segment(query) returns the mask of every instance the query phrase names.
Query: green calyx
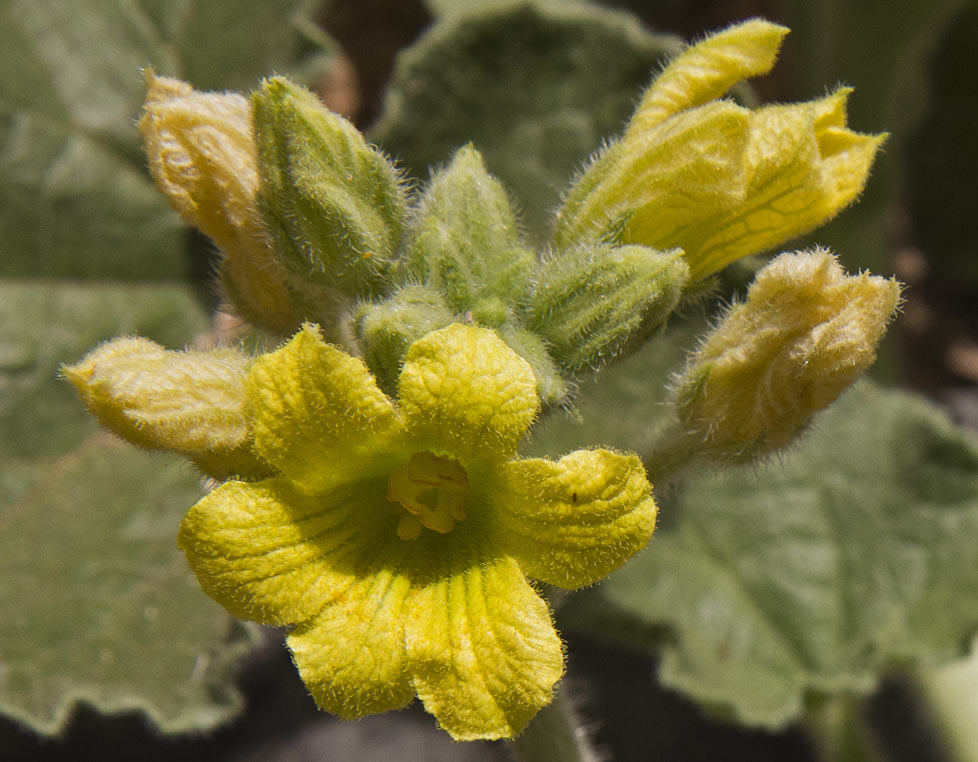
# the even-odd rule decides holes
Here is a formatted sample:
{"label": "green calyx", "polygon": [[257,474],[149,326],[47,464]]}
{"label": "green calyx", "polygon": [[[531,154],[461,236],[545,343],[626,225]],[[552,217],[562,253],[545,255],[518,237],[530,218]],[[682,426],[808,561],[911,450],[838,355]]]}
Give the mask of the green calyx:
{"label": "green calyx", "polygon": [[[566,401],[570,378],[595,369],[630,352],[662,325],[676,305],[688,279],[688,269],[679,249],[663,253],[643,246],[616,246],[606,241],[583,248],[575,244],[542,261],[522,241],[516,215],[501,183],[489,173],[479,152],[471,145],[462,146],[416,198],[409,197],[394,166],[347,121],[325,109],[313,94],[281,78],[270,78],[252,97],[254,130],[260,179],[259,207],[282,260],[289,270],[306,319],[318,319],[333,342],[354,342],[384,390],[393,394],[408,346],[425,335],[456,321],[493,328],[532,366],[545,407]],[[326,297],[326,309],[315,306]]]}
{"label": "green calyx", "polygon": [[396,389],[396,384],[407,349],[415,341],[431,331],[445,327],[455,320],[455,316],[438,292],[422,285],[409,285],[401,288],[384,301],[363,303],[354,316],[356,334],[364,349],[364,360],[375,374],[382,389],[392,395]]}
{"label": "green calyx", "polygon": [[514,289],[524,288],[536,262],[533,253],[521,245],[516,218],[502,185],[488,173],[478,151],[470,145],[460,149],[447,167],[435,173],[420,202],[410,232],[411,240],[400,266],[400,276],[421,281],[438,290],[456,311],[481,311],[488,319],[485,323],[496,328],[506,316],[505,304],[511,303]]}
{"label": "green calyx", "polygon": [[689,269],[680,249],[662,252],[643,246],[594,245],[560,252],[541,264],[525,307],[527,325],[549,343],[551,354],[564,369],[574,373],[597,368],[635,348],[660,328],[677,305],[689,278]]}
{"label": "green calyx", "polygon": [[287,266],[301,278],[338,289],[352,297],[364,297],[384,292],[386,277],[403,234],[407,199],[397,171],[381,152],[368,145],[357,129],[347,120],[327,110],[314,95],[284,78],[268,78],[252,97],[254,126],[261,182],[260,209]]}

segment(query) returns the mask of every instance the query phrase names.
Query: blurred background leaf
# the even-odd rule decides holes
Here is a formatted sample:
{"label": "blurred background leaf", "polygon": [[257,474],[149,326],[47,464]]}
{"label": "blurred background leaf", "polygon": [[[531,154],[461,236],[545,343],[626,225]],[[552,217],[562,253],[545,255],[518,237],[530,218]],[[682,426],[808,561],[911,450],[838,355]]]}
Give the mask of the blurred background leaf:
{"label": "blurred background leaf", "polygon": [[532,239],[544,240],[560,195],[591,152],[599,147],[603,139],[620,132],[653,68],[679,45],[675,38],[647,32],[629,15],[577,2],[492,2],[444,16],[398,58],[381,116],[368,135],[407,167],[414,176],[426,180],[428,168],[447,163],[457,148],[471,141],[482,154],[489,171],[498,177],[514,198]]}
{"label": "blurred background leaf", "polygon": [[76,361],[102,340],[137,333],[179,350],[210,329],[211,316],[188,281],[213,277],[206,262],[211,245],[188,232],[145,172],[135,121],[145,94],[141,66],[191,80],[198,88],[250,88],[273,70],[308,80],[323,73],[336,49],[308,15],[319,6],[304,0],[254,0],[200,3],[189,0],[44,0],[0,0],[0,324],[0,576],[4,581],[0,595],[0,710],[42,733],[58,733],[79,701],[108,713],[142,711],[165,732],[200,731],[224,722],[242,707],[234,673],[240,657],[254,645],[253,629],[236,623],[199,590],[174,542],[180,516],[203,493],[200,478],[184,463],[132,449],[99,432],[68,384],[58,378],[59,365]]}
{"label": "blurred background leaf", "polygon": [[140,3],[117,0],[0,0],[0,151],[0,277],[120,278],[130,280],[181,279],[189,275],[182,223],[150,182],[134,125],[145,93],[140,67],[153,66],[162,74],[186,78],[202,89],[253,89],[259,78],[273,71],[307,75],[323,71],[332,48],[326,35],[303,32],[314,27],[307,15],[308,0],[248,0],[244,2],[191,2],[187,0],[151,0]]}
{"label": "blurred background leaf", "polygon": [[560,619],[563,626],[663,651],[659,681],[709,705],[717,705],[743,723],[777,729],[799,719],[809,694],[869,693],[895,664],[934,664],[961,655],[978,623],[978,440],[950,423],[942,412],[920,398],[863,383],[814,420],[813,429],[795,448],[767,466],[718,474],[695,473],[677,493],[660,495],[664,522],[649,547],[596,589],[579,612],[568,606]]}

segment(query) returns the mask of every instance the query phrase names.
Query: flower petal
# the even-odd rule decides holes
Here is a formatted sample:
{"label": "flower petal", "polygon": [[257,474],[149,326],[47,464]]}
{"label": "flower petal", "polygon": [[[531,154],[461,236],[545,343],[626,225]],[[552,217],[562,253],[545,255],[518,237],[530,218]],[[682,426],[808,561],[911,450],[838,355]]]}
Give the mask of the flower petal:
{"label": "flower petal", "polygon": [[322,610],[316,618],[290,635],[288,641],[301,676],[320,707],[346,720],[405,706],[414,698],[414,689],[407,674],[403,633],[407,602],[411,587],[410,578],[394,570],[381,567],[378,571],[359,580],[340,598]]}
{"label": "flower petal", "polygon": [[363,362],[324,342],[317,327],[307,324],[294,338],[279,350],[262,356],[253,364],[246,383],[250,415],[257,451],[290,478],[308,487],[321,490],[343,481],[354,467],[360,475],[369,470],[371,456],[383,450],[400,428],[398,412],[380,389]]}
{"label": "flower petal", "polygon": [[306,621],[353,585],[367,555],[376,556],[385,543],[395,540],[396,518],[391,516],[383,500],[383,483],[359,483],[314,496],[306,495],[285,479],[272,479],[256,483],[228,482],[207,495],[189,510],[180,527],[178,542],[205,591],[235,615],[268,624],[282,625]]}
{"label": "flower petal", "polygon": [[721,96],[736,83],[749,77],[767,73],[774,66],[782,41],[789,30],[785,27],[760,19],[751,19],[723,30],[710,36],[676,56],[658,76],[646,92],[629,125],[625,138],[627,140],[656,126],[671,115]]}
{"label": "flower petal", "polygon": [[502,466],[497,490],[492,497],[494,505],[494,522],[500,531],[501,548],[516,558],[527,576],[566,588],[572,588],[593,583],[616,568],[648,543],[655,526],[657,509],[640,459],[634,455],[624,455],[604,450],[578,450],[556,461],[537,459],[510,461]]}
{"label": "flower petal", "polygon": [[530,365],[490,330],[469,325],[453,324],[415,341],[408,351],[399,382],[399,396],[405,421],[412,434],[431,444],[433,449],[445,449],[461,457],[477,454],[506,457],[514,453],[519,440],[531,424],[539,409],[535,378]]}
{"label": "flower petal", "polygon": [[552,688],[563,672],[562,647],[550,620],[548,607],[525,580],[515,560],[505,557],[491,560],[477,559],[462,570],[440,576],[417,588],[411,598],[411,611],[405,630],[408,657],[417,694],[442,727],[457,740],[508,738],[517,735],[535,714],[552,700]]}
{"label": "flower petal", "polygon": [[825,222],[854,201],[864,187],[875,156],[885,136],[863,135],[832,124],[844,118],[844,102],[846,91],[803,104],[769,106],[750,112],[750,138],[745,157],[749,178],[744,203],[732,210],[722,210],[711,219],[702,219],[698,229],[684,235],[682,246],[690,263],[692,280],[708,277],[742,256],[768,250]]}

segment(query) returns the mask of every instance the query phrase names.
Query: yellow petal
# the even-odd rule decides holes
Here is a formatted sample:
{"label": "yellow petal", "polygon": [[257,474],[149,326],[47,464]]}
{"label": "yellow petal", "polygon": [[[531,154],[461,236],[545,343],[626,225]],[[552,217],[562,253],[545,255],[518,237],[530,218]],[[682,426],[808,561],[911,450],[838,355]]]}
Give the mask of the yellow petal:
{"label": "yellow petal", "polygon": [[250,358],[235,349],[221,348],[209,351],[170,351],[147,339],[132,337],[116,339],[98,347],[75,365],[63,367],[62,373],[75,387],[88,408],[104,427],[137,446],[180,453],[198,461],[207,473],[217,478],[226,478],[231,472],[247,476],[267,474],[270,468],[251,452],[246,422],[244,382]]}
{"label": "yellow petal", "polygon": [[610,210],[610,216],[627,218],[626,238],[630,241],[647,241],[661,250],[687,247],[691,234],[696,235],[705,217],[736,208],[744,201],[746,179],[744,156],[749,140],[750,111],[729,102],[716,102],[689,110],[668,121],[652,134],[648,146],[636,154],[635,160],[622,163],[587,200],[581,210],[597,218],[599,209]]}
{"label": "yellow petal", "polygon": [[624,563],[628,558],[647,544],[655,528],[657,509],[640,459],[634,455],[624,455],[604,450],[578,450],[556,461],[533,459],[510,461],[501,468],[499,483],[493,493],[494,525],[499,528],[501,548],[516,558],[528,576],[566,588],[572,588],[593,583]]}
{"label": "yellow petal", "polygon": [[834,93],[821,101],[787,106],[770,106],[750,112],[749,141],[744,159],[747,179],[743,202],[733,209],[716,209],[713,214],[697,216],[696,223],[678,234],[657,241],[658,245],[681,245],[689,262],[693,281],[709,276],[743,256],[771,249],[792,238],[807,232],[831,218],[855,200],[864,187],[875,155],[885,137],[859,134],[833,124],[840,119],[840,103],[845,99]]}
{"label": "yellow petal", "polygon": [[355,483],[324,494],[306,495],[285,479],[273,479],[256,483],[228,482],[210,493],[190,509],[181,524],[178,541],[204,590],[238,617],[268,624],[285,625],[307,620],[349,590],[369,561],[398,541],[394,536],[397,517],[392,517],[383,500],[383,483]]}
{"label": "yellow petal", "polygon": [[405,633],[408,656],[414,685],[427,710],[435,716],[441,727],[457,740],[508,738],[517,735],[535,714],[552,700],[552,688],[563,672],[561,644],[553,628],[547,606],[525,580],[516,562],[511,558],[476,559],[466,568],[433,578],[413,591]]}
{"label": "yellow petal", "polygon": [[343,596],[322,610],[317,617],[291,634],[288,639],[297,668],[318,706],[346,720],[403,707],[414,698],[414,689],[407,674],[403,631],[411,584],[409,578],[389,568],[382,568],[375,573],[362,578],[349,588]]}
{"label": "yellow petal", "polygon": [[514,452],[520,439],[534,420],[539,408],[534,374],[529,364],[512,350],[491,330],[468,325],[454,324],[415,341],[409,348],[399,382],[399,397],[406,424],[412,435],[434,450],[441,450],[460,457],[469,457],[476,454],[506,457]]}
{"label": "yellow petal", "polygon": [[625,141],[654,127],[671,115],[721,96],[738,81],[770,71],[776,60],[781,43],[789,30],[785,27],[760,19],[751,19],[711,35],[674,58],[647,90],[626,131]]}
{"label": "yellow petal", "polygon": [[317,327],[307,324],[287,345],[256,360],[248,375],[246,386],[256,450],[289,477],[311,488],[323,489],[346,480],[346,476],[354,467],[364,477],[375,467],[382,470],[387,464],[373,457],[382,452],[399,430],[399,417],[392,403],[381,391],[363,362],[324,342]]}

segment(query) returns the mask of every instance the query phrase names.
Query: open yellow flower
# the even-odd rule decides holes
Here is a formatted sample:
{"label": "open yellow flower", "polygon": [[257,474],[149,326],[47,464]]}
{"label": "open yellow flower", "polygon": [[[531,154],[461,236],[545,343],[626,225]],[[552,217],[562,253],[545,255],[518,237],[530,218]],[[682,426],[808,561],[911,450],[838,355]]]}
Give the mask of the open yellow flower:
{"label": "open yellow flower", "polygon": [[248,412],[256,451],[283,474],[260,482],[228,481],[192,507],[181,526],[179,541],[205,590],[239,617],[277,625],[297,625],[288,638],[297,667],[319,706],[346,719],[402,707],[417,695],[446,731],[459,740],[512,737],[552,698],[552,688],[563,672],[562,649],[547,607],[525,576],[566,588],[591,584],[618,566],[650,540],[657,511],[639,458],[604,450],[580,450],[557,460],[515,458],[517,444],[536,416],[539,404],[531,366],[488,329],[456,324],[424,336],[410,347],[399,381],[398,405],[381,392],[363,362],[324,342],[316,328],[308,325],[284,347],[256,360],[247,377]]}

